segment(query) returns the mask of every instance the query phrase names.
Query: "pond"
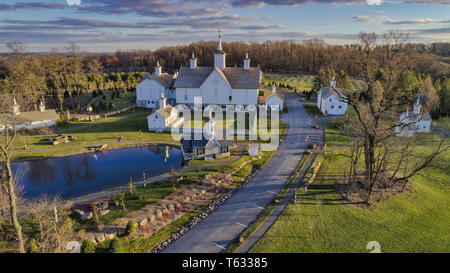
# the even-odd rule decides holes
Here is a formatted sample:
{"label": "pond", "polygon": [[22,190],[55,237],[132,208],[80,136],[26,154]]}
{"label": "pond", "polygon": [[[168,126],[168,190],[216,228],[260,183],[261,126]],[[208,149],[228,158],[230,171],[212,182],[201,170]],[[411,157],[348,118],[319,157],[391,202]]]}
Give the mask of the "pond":
{"label": "pond", "polygon": [[175,170],[182,166],[182,158],[180,149],[163,145],[150,145],[145,146],[112,150],[96,153],[90,153],[44,159],[12,163],[12,168],[21,184],[23,185],[25,198],[32,198],[37,197],[42,194],[55,195],[59,195],[61,199],[69,199],[119,186],[127,185],[131,177],[135,181],[141,180],[144,172],[147,178],[160,175],[169,171],[172,166]]}

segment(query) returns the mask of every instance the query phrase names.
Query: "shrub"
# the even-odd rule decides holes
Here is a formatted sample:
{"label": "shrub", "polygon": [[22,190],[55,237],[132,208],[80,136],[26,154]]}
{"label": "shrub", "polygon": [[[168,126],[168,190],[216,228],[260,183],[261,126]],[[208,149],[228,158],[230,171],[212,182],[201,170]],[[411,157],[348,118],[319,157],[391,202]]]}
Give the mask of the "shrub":
{"label": "shrub", "polygon": [[29,249],[29,253],[34,253],[38,252],[38,248],[39,249],[37,245],[36,241],[33,237],[30,241]]}
{"label": "shrub", "polygon": [[124,246],[124,242],[122,238],[118,237],[116,237],[110,241],[109,250],[112,253],[125,253],[126,251]]}
{"label": "shrub", "polygon": [[134,236],[132,235],[136,234],[137,230],[137,224],[132,220],[131,220],[127,223],[126,230],[126,235],[129,236]]}
{"label": "shrub", "polygon": [[95,243],[91,240],[85,240],[82,242],[81,249],[81,253],[95,253],[96,247]]}

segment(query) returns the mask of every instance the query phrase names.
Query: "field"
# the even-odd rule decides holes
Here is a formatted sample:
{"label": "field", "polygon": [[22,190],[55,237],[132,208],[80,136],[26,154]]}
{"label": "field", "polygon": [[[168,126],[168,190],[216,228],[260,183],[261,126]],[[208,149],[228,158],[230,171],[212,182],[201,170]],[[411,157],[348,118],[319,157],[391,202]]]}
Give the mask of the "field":
{"label": "field", "polygon": [[284,84],[288,84],[293,87],[300,91],[304,92],[306,91],[310,91],[313,85],[313,81],[315,77],[314,75],[304,74],[299,74],[291,73],[293,74],[277,73],[264,73],[264,81],[266,82],[270,82],[270,83],[274,82],[277,84],[283,83]]}
{"label": "field", "polygon": [[432,125],[437,127],[441,129],[443,129],[447,131],[450,131],[450,117],[441,117],[441,118],[432,122]]}
{"label": "field", "polygon": [[310,117],[316,117],[314,116],[321,117],[323,116],[323,114],[318,107],[314,104],[303,104],[304,108]]}
{"label": "field", "polygon": [[[348,203],[340,198],[334,187],[334,178],[342,175],[345,170],[341,167],[347,164],[346,159],[336,153],[329,153],[320,156],[315,160],[323,160],[323,166],[319,173],[317,178],[306,193],[300,188],[297,194],[297,204],[290,204],[269,231],[256,245],[251,252],[370,252],[366,247],[370,241],[379,242],[382,252],[450,252],[450,213],[448,209],[450,202],[450,152],[447,151],[436,160],[433,166],[428,167],[413,177],[414,182],[412,191],[394,196],[387,200],[380,201],[369,208],[363,208]],[[340,135],[337,128],[331,127],[326,130],[327,146],[336,147],[346,143],[351,140]],[[425,145],[419,144],[416,149],[427,149]]]}

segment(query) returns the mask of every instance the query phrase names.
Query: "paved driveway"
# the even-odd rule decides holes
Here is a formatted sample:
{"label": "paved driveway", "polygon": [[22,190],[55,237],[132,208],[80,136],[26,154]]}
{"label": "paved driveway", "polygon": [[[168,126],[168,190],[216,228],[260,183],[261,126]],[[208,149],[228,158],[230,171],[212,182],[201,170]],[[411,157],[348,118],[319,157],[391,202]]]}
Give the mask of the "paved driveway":
{"label": "paved driveway", "polygon": [[270,161],[258,174],[239,191],[224,204],[191,230],[164,249],[163,252],[168,253],[213,253],[222,252],[258,215],[273,199],[282,188],[298,164],[306,148],[305,137],[309,134],[309,142],[319,142],[323,136],[322,130],[312,129],[309,117],[302,106],[294,96],[286,93],[288,109],[288,113],[283,115],[283,120],[289,124],[289,128],[284,142]]}

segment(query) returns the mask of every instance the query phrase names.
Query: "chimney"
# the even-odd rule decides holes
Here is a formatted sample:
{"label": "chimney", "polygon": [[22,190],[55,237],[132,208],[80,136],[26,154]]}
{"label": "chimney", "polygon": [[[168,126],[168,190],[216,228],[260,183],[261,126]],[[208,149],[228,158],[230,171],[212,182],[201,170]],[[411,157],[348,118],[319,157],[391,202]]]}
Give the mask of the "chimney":
{"label": "chimney", "polygon": [[43,99],[41,99],[39,107],[40,112],[44,112],[45,110],[45,105]]}
{"label": "chimney", "polygon": [[155,73],[158,77],[159,76],[162,74],[161,70],[162,72],[162,67],[160,66],[159,61],[157,61],[157,65],[155,67]]}
{"label": "chimney", "polygon": [[330,80],[330,86],[333,88],[337,88],[335,87],[336,83],[335,78],[333,75],[331,82]]}
{"label": "chimney", "polygon": [[18,105],[16,100],[14,97],[13,104],[14,102],[13,107],[13,113],[14,115],[18,115],[20,114],[19,105]]}
{"label": "chimney", "polygon": [[164,91],[163,93],[162,91],[161,96],[159,100],[159,108],[161,109],[165,109],[166,107],[166,99],[164,95]]}
{"label": "chimney", "polygon": [[272,86],[272,92],[276,93],[276,87],[274,83]]}
{"label": "chimney", "polygon": [[192,56],[190,60],[190,69],[196,69],[197,65],[197,60],[194,56],[194,53],[192,53]]}
{"label": "chimney", "polygon": [[248,57],[248,51],[246,54],[246,58],[244,60],[244,70],[249,70],[250,66],[250,59]]}

